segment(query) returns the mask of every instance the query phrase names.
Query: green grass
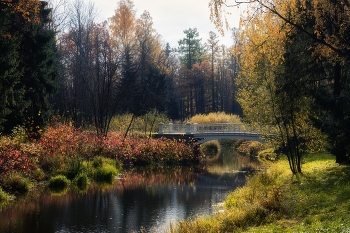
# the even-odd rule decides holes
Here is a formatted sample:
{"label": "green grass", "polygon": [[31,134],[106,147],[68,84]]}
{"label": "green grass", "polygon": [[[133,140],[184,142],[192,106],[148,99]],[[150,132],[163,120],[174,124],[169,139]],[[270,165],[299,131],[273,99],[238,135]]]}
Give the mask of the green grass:
{"label": "green grass", "polygon": [[119,163],[112,159],[100,157],[95,157],[93,161],[91,162],[92,168],[92,176],[95,181],[100,182],[104,182],[111,183],[115,177],[119,172],[121,168]]}
{"label": "green grass", "polygon": [[7,203],[10,198],[10,195],[4,191],[3,191],[1,187],[0,188],[0,205],[6,203]]}
{"label": "green grass", "polygon": [[350,170],[348,166],[339,165],[335,163],[334,157],[326,153],[310,154],[303,161],[303,175],[293,176],[290,172],[287,161],[283,159],[270,164],[268,170],[260,172],[249,178],[246,186],[239,188],[229,195],[226,200],[224,206],[224,211],[217,214],[205,217],[199,217],[193,220],[183,221],[175,226],[171,226],[170,232],[350,232]]}
{"label": "green grass", "polygon": [[49,180],[49,184],[48,187],[49,187],[51,191],[61,191],[67,188],[70,182],[68,178],[66,176],[62,175],[58,175],[53,177]]}

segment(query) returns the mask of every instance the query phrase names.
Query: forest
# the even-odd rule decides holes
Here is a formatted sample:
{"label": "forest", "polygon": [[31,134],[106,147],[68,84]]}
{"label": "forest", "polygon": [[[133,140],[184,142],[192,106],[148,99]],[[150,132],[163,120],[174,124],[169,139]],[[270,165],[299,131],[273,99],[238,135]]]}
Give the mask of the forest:
{"label": "forest", "polygon": [[184,29],[184,37],[178,39],[178,47],[172,48],[165,42],[153,27],[152,17],[146,10],[137,18],[132,0],[120,0],[114,13],[106,21],[98,22],[93,6],[81,0],[73,1],[70,5],[65,1],[48,2],[35,0],[2,0],[0,4],[0,44],[1,48],[0,67],[0,129],[3,134],[9,134],[15,126],[22,125],[33,139],[39,137],[46,123],[54,115],[71,120],[76,127],[94,126],[99,134],[104,135],[108,132],[112,116],[127,113],[139,116],[151,111],[165,113],[172,121],[182,121],[196,114],[222,111],[243,116],[246,123],[273,127],[277,135],[271,142],[276,151],[287,155],[293,173],[301,173],[301,161],[304,154],[327,148],[335,156],[338,163],[349,163],[350,146],[349,87],[350,22],[349,1],[321,0],[317,1],[299,0],[247,1],[249,2],[210,0],[209,6],[213,23],[222,31],[228,26],[225,16],[226,9],[231,7],[248,6],[238,29],[228,29],[232,36],[232,47],[220,45],[217,34],[211,32],[207,41],[202,41],[196,28]]}
{"label": "forest", "polygon": [[196,28],[184,29],[184,38],[179,38],[178,47],[172,49],[168,43],[162,41],[161,37],[153,27],[152,17],[146,10],[137,19],[133,2],[129,0],[120,0],[114,14],[105,21],[98,23],[96,10],[93,5],[81,0],[69,1],[43,1],[32,0],[13,2],[1,1],[1,40],[2,52],[0,69],[1,81],[0,85],[2,102],[0,108],[0,130],[5,133],[10,133],[14,126],[23,124],[34,137],[38,137],[48,119],[54,114],[72,121],[77,128],[93,124],[99,134],[107,134],[112,116],[127,113],[139,116],[151,111],[165,113],[170,119],[181,121],[196,114],[220,111],[231,113],[241,113],[234,94],[235,88],[234,80],[237,75],[237,62],[226,46],[219,44],[218,37],[214,32],[210,32],[210,38],[205,42],[200,38]]}

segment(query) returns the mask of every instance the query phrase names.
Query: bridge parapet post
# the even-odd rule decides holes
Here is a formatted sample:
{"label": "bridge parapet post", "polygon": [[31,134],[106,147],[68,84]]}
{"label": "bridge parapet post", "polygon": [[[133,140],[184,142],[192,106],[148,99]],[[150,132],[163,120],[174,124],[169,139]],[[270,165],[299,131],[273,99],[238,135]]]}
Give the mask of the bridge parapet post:
{"label": "bridge parapet post", "polygon": [[164,123],[160,122],[162,123],[159,123],[158,135],[159,134],[164,134]]}
{"label": "bridge parapet post", "polygon": [[193,130],[194,132],[198,132],[198,123],[194,123],[193,126]]}
{"label": "bridge parapet post", "polygon": [[191,134],[191,124],[192,123],[188,122],[186,124],[186,134]]}
{"label": "bridge parapet post", "polygon": [[173,123],[170,122],[168,125],[168,127],[169,133],[173,133]]}

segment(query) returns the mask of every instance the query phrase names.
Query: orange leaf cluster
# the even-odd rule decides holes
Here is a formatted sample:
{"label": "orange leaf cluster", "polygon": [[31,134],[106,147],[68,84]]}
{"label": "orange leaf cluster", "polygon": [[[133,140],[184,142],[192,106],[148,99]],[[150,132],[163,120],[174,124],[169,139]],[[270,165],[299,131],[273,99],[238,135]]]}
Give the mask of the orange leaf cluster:
{"label": "orange leaf cluster", "polygon": [[4,1],[0,1],[0,3],[7,5],[9,10],[13,13],[19,13],[25,20],[29,22],[33,20],[35,21],[33,22],[39,22],[39,16],[40,6],[41,4],[39,0],[20,0],[16,1],[10,0],[6,0]]}

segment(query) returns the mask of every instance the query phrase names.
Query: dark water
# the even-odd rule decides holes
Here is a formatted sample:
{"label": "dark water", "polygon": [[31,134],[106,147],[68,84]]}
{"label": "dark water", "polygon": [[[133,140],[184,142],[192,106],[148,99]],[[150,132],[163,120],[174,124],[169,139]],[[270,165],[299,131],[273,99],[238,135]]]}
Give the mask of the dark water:
{"label": "dark water", "polygon": [[235,155],[233,151],[227,148],[222,148],[222,152],[208,159],[208,166],[204,171],[193,167],[182,167],[135,169],[126,170],[121,178],[111,185],[93,187],[81,193],[75,190],[69,190],[62,194],[52,194],[47,189],[19,198],[14,202],[2,208],[0,212],[0,233],[11,232],[41,232],[45,233],[56,232],[68,233],[93,232],[139,232],[143,229],[143,232],[164,232],[169,226],[170,222],[174,223],[198,215],[207,215],[219,210],[218,206],[231,191],[245,183],[245,172],[237,172],[244,166],[248,165],[250,160],[246,157]]}

